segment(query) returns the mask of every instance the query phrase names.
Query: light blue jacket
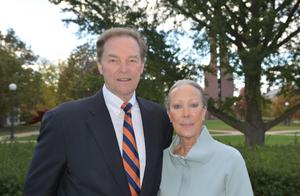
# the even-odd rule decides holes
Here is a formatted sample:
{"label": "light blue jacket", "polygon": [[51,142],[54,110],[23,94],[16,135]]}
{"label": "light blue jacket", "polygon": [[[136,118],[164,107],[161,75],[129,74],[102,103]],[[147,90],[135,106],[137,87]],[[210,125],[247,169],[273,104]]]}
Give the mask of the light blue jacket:
{"label": "light blue jacket", "polygon": [[249,177],[244,160],[239,151],[227,145],[221,143],[213,139],[210,135],[206,127],[204,126],[198,140],[189,152],[186,157],[183,157],[173,154],[174,150],[180,139],[176,136],[170,147],[164,151],[163,160],[162,178],[160,188],[158,195],[161,196],[253,196],[253,193]]}

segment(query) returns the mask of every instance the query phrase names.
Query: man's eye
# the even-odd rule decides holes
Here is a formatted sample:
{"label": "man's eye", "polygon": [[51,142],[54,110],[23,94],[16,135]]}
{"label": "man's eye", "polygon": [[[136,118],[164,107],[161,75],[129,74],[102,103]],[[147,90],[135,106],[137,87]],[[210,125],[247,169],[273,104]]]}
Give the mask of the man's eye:
{"label": "man's eye", "polygon": [[137,59],[129,59],[129,63],[137,63]]}

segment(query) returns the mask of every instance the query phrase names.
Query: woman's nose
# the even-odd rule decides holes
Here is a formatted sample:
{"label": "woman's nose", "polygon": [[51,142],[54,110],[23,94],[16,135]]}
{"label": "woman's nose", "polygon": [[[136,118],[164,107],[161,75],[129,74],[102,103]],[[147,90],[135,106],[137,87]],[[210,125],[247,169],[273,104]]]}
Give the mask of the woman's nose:
{"label": "woman's nose", "polygon": [[185,117],[189,117],[190,113],[190,109],[187,107],[183,107],[183,116]]}

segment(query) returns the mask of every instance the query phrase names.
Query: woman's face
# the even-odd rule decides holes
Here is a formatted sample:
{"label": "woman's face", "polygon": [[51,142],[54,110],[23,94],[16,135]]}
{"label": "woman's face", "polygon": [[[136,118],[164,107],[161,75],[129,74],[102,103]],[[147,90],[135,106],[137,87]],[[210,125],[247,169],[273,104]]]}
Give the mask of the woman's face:
{"label": "woman's face", "polygon": [[206,109],[203,107],[201,94],[198,89],[189,84],[185,84],[177,87],[172,90],[170,94],[169,101],[169,109],[168,113],[171,121],[175,130],[176,134],[182,138],[180,139],[196,140],[200,134],[202,127],[202,123],[205,117]]}

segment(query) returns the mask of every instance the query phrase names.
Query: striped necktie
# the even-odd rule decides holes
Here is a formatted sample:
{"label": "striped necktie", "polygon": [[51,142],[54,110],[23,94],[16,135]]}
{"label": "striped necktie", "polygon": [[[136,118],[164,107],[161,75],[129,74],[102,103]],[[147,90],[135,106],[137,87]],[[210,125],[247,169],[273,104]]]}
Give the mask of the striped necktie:
{"label": "striped necktie", "polygon": [[133,130],[131,111],[132,105],[133,104],[125,102],[121,107],[124,111],[125,113],[124,117],[123,132],[123,140],[122,144],[123,154],[123,163],[126,173],[131,194],[131,196],[136,196],[140,195],[140,173],[139,158],[137,148],[134,131]]}

